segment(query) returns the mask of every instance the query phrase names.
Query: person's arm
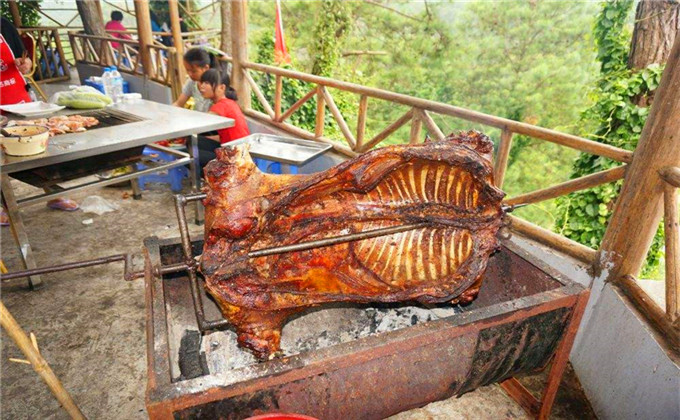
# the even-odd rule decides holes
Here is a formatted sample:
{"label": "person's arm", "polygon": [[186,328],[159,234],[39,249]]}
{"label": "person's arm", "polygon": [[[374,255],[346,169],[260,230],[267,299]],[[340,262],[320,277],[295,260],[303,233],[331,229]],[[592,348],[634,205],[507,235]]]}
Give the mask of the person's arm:
{"label": "person's arm", "polygon": [[179,107],[184,107],[189,98],[192,96],[192,84],[191,86],[192,81],[188,80],[184,85],[182,88],[182,91],[177,100],[171,105]]}
{"label": "person's arm", "polygon": [[[220,140],[219,135],[204,135],[203,137],[218,142],[216,143],[220,143]],[[212,111],[207,112],[210,114],[217,115],[221,115],[217,113]]]}
{"label": "person's arm", "polygon": [[219,143],[220,143],[220,140],[219,135],[204,135],[203,137],[216,142]]}
{"label": "person's arm", "polygon": [[178,107],[184,107],[190,96],[185,95],[187,94],[181,93],[177,99],[172,105]]}
{"label": "person's arm", "polygon": [[[132,40],[133,40],[133,37],[129,34],[125,33],[121,33],[121,34],[123,37],[123,39]],[[121,23],[120,22],[121,30],[127,30],[125,26]]]}

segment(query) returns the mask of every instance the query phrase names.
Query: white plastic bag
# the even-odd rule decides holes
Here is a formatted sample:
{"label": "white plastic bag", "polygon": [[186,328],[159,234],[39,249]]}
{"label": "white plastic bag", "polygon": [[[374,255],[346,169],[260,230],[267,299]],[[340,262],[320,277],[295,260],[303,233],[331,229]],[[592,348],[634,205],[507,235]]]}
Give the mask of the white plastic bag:
{"label": "white plastic bag", "polygon": [[50,99],[50,102],[59,105],[79,109],[95,109],[102,108],[112,103],[111,99],[94,88],[89,86],[78,86],[69,91],[56,92]]}
{"label": "white plastic bag", "polygon": [[118,210],[120,208],[117,204],[109,202],[103,198],[95,195],[86,197],[80,205],[83,212],[89,213],[93,213],[99,215]]}

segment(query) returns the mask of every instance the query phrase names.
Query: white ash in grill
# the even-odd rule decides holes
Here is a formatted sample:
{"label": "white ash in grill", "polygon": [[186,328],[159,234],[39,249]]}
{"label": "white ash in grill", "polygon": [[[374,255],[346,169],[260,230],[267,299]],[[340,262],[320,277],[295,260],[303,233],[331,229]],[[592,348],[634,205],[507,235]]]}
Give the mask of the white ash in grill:
{"label": "white ash in grill", "polygon": [[[281,344],[284,355],[288,356],[319,349],[373,335],[404,328],[429,321],[447,317],[464,311],[460,306],[443,305],[417,306],[376,305],[368,307],[358,307],[354,305],[339,305],[332,307],[326,306],[322,309],[312,310],[288,322],[283,329]],[[205,353],[208,367],[212,375],[256,364],[256,359],[250,352],[241,348],[237,344],[235,332],[228,330],[213,333],[204,337],[202,343],[202,349]]]}

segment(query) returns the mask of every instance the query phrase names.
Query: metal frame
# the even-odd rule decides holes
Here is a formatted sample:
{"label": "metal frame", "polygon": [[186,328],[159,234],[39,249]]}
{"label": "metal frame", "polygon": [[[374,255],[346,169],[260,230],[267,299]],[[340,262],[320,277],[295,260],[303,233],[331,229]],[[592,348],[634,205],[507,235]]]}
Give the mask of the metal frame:
{"label": "metal frame", "polygon": [[[125,181],[130,181],[133,185],[133,193],[137,197],[140,193],[134,182],[140,176],[182,166],[190,165],[190,178],[193,192],[200,190],[200,166],[198,162],[198,140],[197,135],[192,135],[189,144],[187,145],[188,153],[153,144],[146,146],[177,157],[177,159],[141,170],[135,170],[131,173],[100,180],[88,182],[68,188],[60,188],[56,190],[19,199],[16,198],[8,174],[1,174],[2,187],[1,191],[3,202],[5,203],[10,221],[10,227],[15,241],[19,248],[24,271],[3,275],[1,279],[6,280],[22,277],[28,277],[28,286],[32,291],[42,286],[41,274],[101,264],[123,260],[122,256],[112,256],[91,260],[65,264],[58,266],[38,268],[35,261],[23,220],[19,208],[65,196],[74,192],[103,187]],[[203,219],[203,208],[201,202],[196,202],[195,223],[200,224]],[[126,277],[128,277],[128,264],[126,263]]]}

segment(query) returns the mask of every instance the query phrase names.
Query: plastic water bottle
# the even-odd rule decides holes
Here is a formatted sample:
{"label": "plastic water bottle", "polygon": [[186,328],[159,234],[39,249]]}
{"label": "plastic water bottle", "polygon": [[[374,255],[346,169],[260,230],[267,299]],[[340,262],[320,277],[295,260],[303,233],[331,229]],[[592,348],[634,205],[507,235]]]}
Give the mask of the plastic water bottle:
{"label": "plastic water bottle", "polygon": [[104,94],[112,98],[113,100],[113,94],[112,75],[110,67],[106,67],[105,69],[104,67],[104,73],[103,73],[101,78],[104,89]]}
{"label": "plastic water bottle", "polygon": [[112,66],[111,69],[112,91],[112,99],[115,104],[121,103],[123,98],[123,79],[121,75],[118,71],[116,66]]}

